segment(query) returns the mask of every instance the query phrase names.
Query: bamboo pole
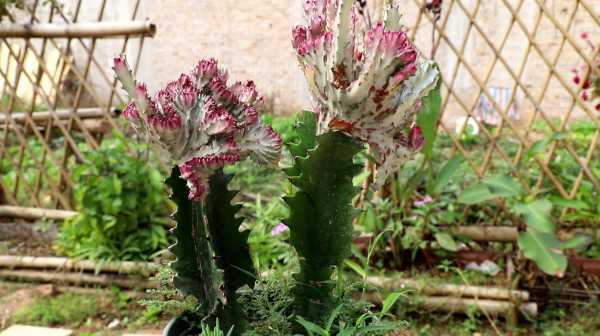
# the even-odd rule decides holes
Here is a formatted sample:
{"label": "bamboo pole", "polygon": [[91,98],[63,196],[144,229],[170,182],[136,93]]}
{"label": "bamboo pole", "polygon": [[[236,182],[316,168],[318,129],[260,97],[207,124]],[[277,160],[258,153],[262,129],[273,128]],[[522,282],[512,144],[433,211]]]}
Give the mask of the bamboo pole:
{"label": "bamboo pole", "polygon": [[461,236],[476,241],[510,242],[516,241],[518,237],[518,228],[511,226],[459,226],[450,228],[451,233],[454,235]]}
{"label": "bamboo pole", "polygon": [[54,220],[64,220],[78,214],[77,212],[64,210],[47,209],[15,206],[4,205],[0,205],[0,217],[12,217],[28,219],[42,219],[42,218]]}
{"label": "bamboo pole", "polygon": [[[421,308],[430,311],[434,311],[454,313],[468,313],[474,307],[486,314],[493,315],[503,315],[508,316],[516,308],[525,315],[531,317],[537,316],[538,312],[538,307],[537,303],[530,302],[517,305],[507,301],[503,301],[483,299],[469,299],[450,297],[433,297],[423,296],[409,303],[412,306]],[[371,292],[363,294],[357,292],[354,297],[369,301],[374,304],[381,305],[385,297],[378,293]]]}
{"label": "bamboo pole", "polygon": [[0,38],[101,38],[127,36],[136,36],[153,37],[156,32],[156,24],[146,21],[108,22],[93,22],[62,24],[48,23],[35,23],[19,24],[13,23],[0,25]]}
{"label": "bamboo pole", "polygon": [[496,287],[471,286],[448,284],[427,284],[421,281],[410,279],[379,277],[367,277],[365,280],[367,284],[381,288],[386,292],[392,292],[403,289],[413,289],[423,294],[430,295],[443,295],[455,297],[465,297],[491,299],[508,300],[529,301],[529,292]]}
{"label": "bamboo pole", "polygon": [[21,268],[44,269],[57,269],[71,271],[96,271],[108,273],[137,274],[147,275],[156,272],[160,267],[158,264],[146,262],[99,262],[88,260],[77,260],[61,257],[42,257],[22,256],[0,255],[0,267],[7,268]]}
{"label": "bamboo pole", "polygon": [[141,279],[134,279],[130,277],[115,275],[96,275],[81,273],[60,273],[39,271],[17,270],[0,270],[0,278],[4,279],[24,281],[32,282],[69,284],[78,285],[116,286],[126,288],[136,288],[140,289],[151,288],[155,288],[157,284],[154,282]]}
{"label": "bamboo pole", "polygon": [[536,303],[531,302],[527,303],[523,303],[517,306],[513,303],[506,301],[467,299],[448,297],[421,297],[416,304],[419,305],[418,306],[428,310],[435,311],[456,312],[467,313],[472,307],[476,307],[481,311],[491,315],[510,315],[515,307],[524,314],[531,317],[537,316],[538,312],[538,307]]}
{"label": "bamboo pole", "polygon": [[[461,236],[475,241],[486,242],[515,242],[518,238],[518,230],[516,227],[506,226],[460,226],[456,227],[450,228],[450,232],[454,235]],[[579,235],[588,235],[595,239],[600,239],[600,230],[588,229],[583,228],[579,229],[559,230],[558,237],[563,240],[567,240]]]}
{"label": "bamboo pole", "polygon": [[[61,120],[70,118],[72,115],[72,109],[61,109],[63,110],[34,112],[29,115],[26,113],[20,112],[16,113],[12,113],[10,118],[7,117],[8,112],[0,112],[0,123],[6,123],[10,122],[19,123],[25,123],[28,116],[32,121],[39,122],[46,122],[50,119],[54,118],[54,116]],[[102,118],[106,116],[106,108],[95,107],[97,108],[83,108],[77,109],[76,114],[80,119],[97,118]],[[114,115],[116,110],[112,108],[112,115]]]}

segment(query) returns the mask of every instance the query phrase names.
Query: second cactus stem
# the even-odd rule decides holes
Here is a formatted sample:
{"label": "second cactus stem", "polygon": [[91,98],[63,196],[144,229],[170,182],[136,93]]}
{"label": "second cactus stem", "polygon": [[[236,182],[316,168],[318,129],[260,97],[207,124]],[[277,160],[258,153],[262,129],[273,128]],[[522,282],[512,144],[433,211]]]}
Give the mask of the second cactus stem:
{"label": "second cactus stem", "polygon": [[[210,192],[206,199],[200,202],[187,199],[189,191],[184,180],[179,177],[179,170],[176,166],[167,181],[172,190],[172,199],[177,205],[178,210],[174,215],[177,225],[173,232],[177,240],[176,244],[170,248],[177,258],[172,267],[175,272],[174,285],[185,295],[193,295],[199,302],[197,313],[201,321],[214,327],[217,320],[225,330],[233,330],[233,335],[241,335],[245,322],[243,311],[237,301],[236,290],[245,285],[253,286],[255,281],[254,270],[247,242],[249,232],[239,232],[240,225],[243,219],[235,217],[241,206],[231,204],[236,192],[227,189],[232,176],[224,174],[222,170],[216,171],[210,178]],[[193,321],[192,314],[186,313],[178,323],[182,326],[172,330],[181,330],[169,336],[192,335],[197,329],[199,321]]]}
{"label": "second cactus stem", "polygon": [[352,220],[354,211],[350,201],[358,191],[353,185],[353,177],[360,172],[361,166],[354,163],[353,158],[364,147],[344,133],[334,132],[316,136],[316,125],[315,114],[306,111],[298,120],[296,127],[296,136],[294,142],[288,144],[288,148],[295,159],[293,167],[287,170],[290,181],[297,189],[293,195],[285,199],[292,213],[287,221],[290,231],[290,240],[299,255],[301,270],[297,277],[295,292],[295,313],[309,320],[318,321],[327,317],[335,304],[335,298],[333,293],[334,283],[331,279],[335,268],[351,255]]}

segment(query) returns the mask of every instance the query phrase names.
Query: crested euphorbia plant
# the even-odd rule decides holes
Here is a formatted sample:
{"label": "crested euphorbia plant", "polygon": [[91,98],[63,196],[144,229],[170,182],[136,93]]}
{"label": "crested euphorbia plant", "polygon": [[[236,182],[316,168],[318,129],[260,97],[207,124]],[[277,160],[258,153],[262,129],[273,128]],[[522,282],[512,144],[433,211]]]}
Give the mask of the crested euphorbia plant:
{"label": "crested euphorbia plant", "polygon": [[[114,58],[114,72],[131,100],[123,113],[140,136],[163,152],[164,156],[174,167],[166,183],[172,188],[172,198],[179,207],[175,215],[177,226],[173,231],[178,241],[171,249],[178,259],[171,265],[175,273],[174,284],[184,295],[193,295],[198,299],[199,305],[196,313],[206,322],[213,325],[217,319],[228,330],[232,328],[234,335],[239,335],[244,327],[243,313],[236,300],[236,290],[245,285],[252,287],[255,281],[254,271],[247,244],[248,232],[239,232],[242,219],[235,216],[240,207],[230,204],[236,192],[228,190],[228,184],[231,178],[222,172],[223,165],[234,163],[248,156],[263,164],[275,164],[279,160],[281,149],[281,139],[270,127],[262,124],[258,118],[264,103],[251,82],[227,84],[227,73],[219,68],[216,61],[212,59],[200,61],[190,74],[183,74],[176,80],[169,83],[152,97],[148,93],[146,85],[135,81],[124,57]],[[179,319],[170,329],[170,335],[185,335],[194,333],[194,321],[185,321],[194,314],[189,314]]]}
{"label": "crested euphorbia plant", "polygon": [[[301,268],[296,289],[296,313],[315,320],[325,317],[333,302],[331,281],[334,268],[350,255],[352,227],[352,214],[351,199],[355,192],[351,181],[361,168],[353,163],[353,157],[368,143],[378,164],[377,181],[381,184],[391,172],[396,171],[424,145],[430,147],[439,105],[439,72],[435,63],[422,58],[401,26],[399,9],[389,0],[374,12],[366,14],[360,3],[353,0],[305,0],[304,5],[307,24],[294,28],[292,42],[315,103],[316,113],[305,113],[300,120],[299,131],[302,141],[289,146],[291,152],[296,158],[294,166],[287,172],[298,191],[286,200],[291,208],[291,215],[288,221],[291,242],[299,253]],[[421,124],[428,124],[427,130],[420,128]]]}

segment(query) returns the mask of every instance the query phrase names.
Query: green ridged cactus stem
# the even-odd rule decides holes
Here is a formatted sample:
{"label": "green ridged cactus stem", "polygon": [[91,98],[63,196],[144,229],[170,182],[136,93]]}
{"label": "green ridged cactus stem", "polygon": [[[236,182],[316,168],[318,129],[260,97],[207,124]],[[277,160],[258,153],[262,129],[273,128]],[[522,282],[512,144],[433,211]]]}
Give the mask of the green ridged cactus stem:
{"label": "green ridged cactus stem", "polygon": [[364,146],[341,132],[328,133],[317,137],[315,133],[316,120],[314,113],[306,112],[298,119],[297,129],[300,142],[287,146],[295,159],[294,166],[287,170],[290,180],[298,190],[291,196],[285,199],[291,211],[291,215],[287,221],[290,231],[290,240],[300,258],[300,272],[296,277],[295,297],[296,301],[295,309],[297,314],[314,321],[322,319],[325,313],[331,310],[334,305],[332,274],[336,266],[340,265],[351,253],[352,222],[353,212],[351,202],[352,198],[359,190],[353,186],[352,180],[361,170],[361,166],[353,163],[353,158]]}
{"label": "green ridged cactus stem", "polygon": [[434,62],[423,59],[410,40],[400,22],[400,8],[394,1],[386,0],[372,8],[354,0],[305,0],[304,5],[306,24],[294,28],[292,42],[315,105],[315,116],[304,114],[301,142],[290,146],[290,150],[296,158],[294,167],[289,172],[291,182],[300,190],[287,200],[292,212],[289,221],[291,241],[301,257],[301,271],[297,279],[307,287],[296,292],[297,313],[308,319],[317,320],[327,318],[332,300],[329,282],[333,267],[340,264],[350,251],[352,228],[352,209],[350,201],[355,192],[351,180],[360,170],[353,162],[354,155],[362,149],[363,144],[368,144],[377,163],[376,186],[380,186],[424,145],[426,139],[431,147],[429,129],[424,132],[417,125],[417,115],[424,115],[427,109],[423,100],[438,84],[439,72]]}

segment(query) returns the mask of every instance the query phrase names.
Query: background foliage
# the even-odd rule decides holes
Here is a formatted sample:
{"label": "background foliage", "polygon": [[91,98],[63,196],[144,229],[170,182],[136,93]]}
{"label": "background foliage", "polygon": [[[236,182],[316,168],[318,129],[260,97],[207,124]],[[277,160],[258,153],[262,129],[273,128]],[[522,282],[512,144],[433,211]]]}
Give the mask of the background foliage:
{"label": "background foliage", "polygon": [[128,143],[123,136],[114,133],[113,138],[105,140],[100,148],[96,150],[84,149],[85,161],[74,168],[73,173],[77,185],[74,191],[76,208],[80,215],[70,219],[61,227],[56,246],[58,251],[71,257],[110,260],[146,260],[152,258],[154,254],[167,246],[168,242],[166,228],[168,212],[166,195],[163,176],[158,168],[158,163],[147,147]]}

